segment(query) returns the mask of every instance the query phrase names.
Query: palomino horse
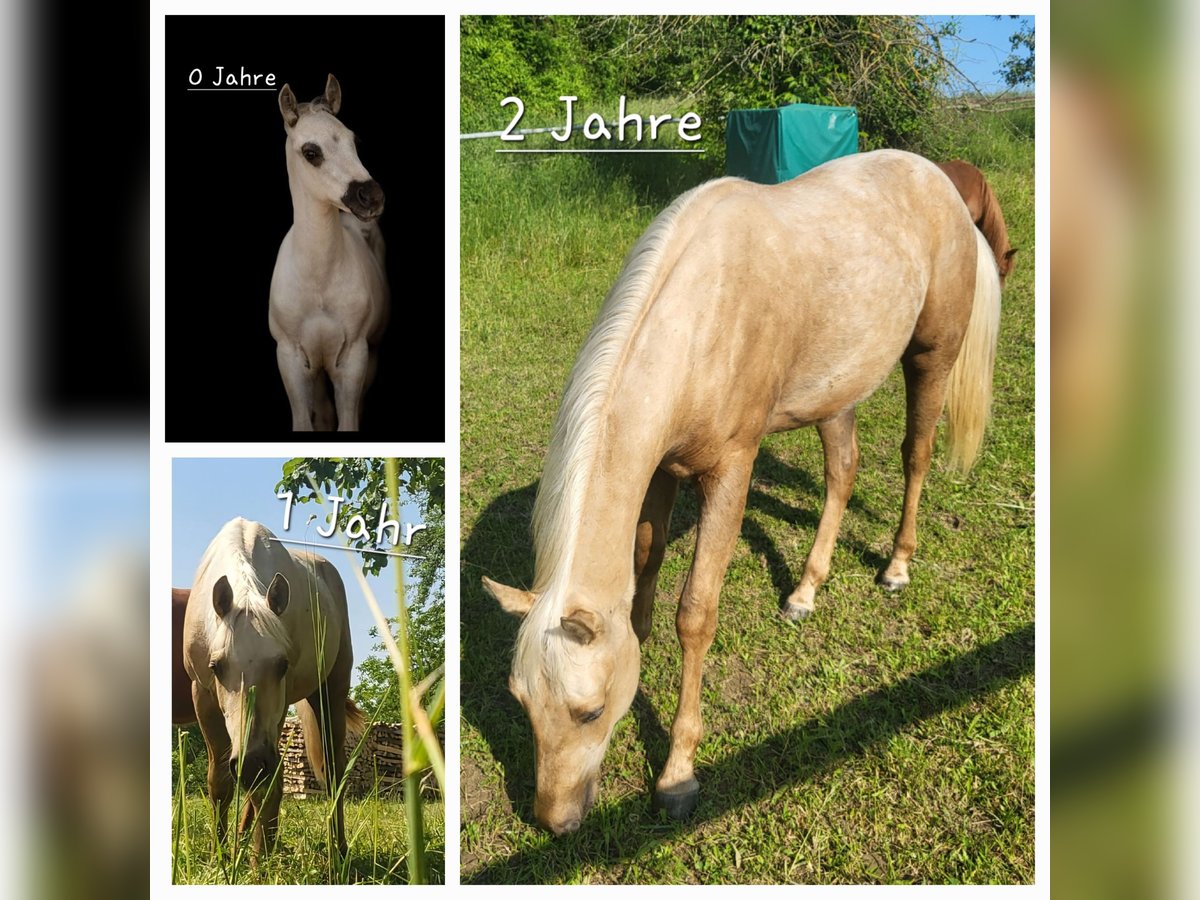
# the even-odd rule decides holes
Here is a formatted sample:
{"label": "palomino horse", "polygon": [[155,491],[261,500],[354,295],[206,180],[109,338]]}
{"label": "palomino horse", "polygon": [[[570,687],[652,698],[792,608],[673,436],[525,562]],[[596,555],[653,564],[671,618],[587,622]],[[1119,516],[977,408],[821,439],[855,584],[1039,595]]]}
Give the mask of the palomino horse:
{"label": "palomino horse", "polygon": [[[373,380],[379,343],[387,322],[389,296],[384,263],[384,243],[376,222],[384,207],[384,193],[357,158],[355,135],[336,118],[341,105],[341,87],[331,73],[323,96],[299,105],[289,85],[283,86],[278,99],[287,135],[285,155],[295,220],[279,249],[270,288],[269,327],[277,343],[277,361],[292,411],[292,428],[297,431],[324,430],[359,430],[363,395]],[[333,385],[333,400],[329,395],[327,380]]]}
{"label": "palomino horse", "polygon": [[992,254],[949,179],[933,163],[909,153],[887,150],[838,158],[782,185],[764,186],[729,177],[688,191],[659,216],[632,249],[575,363],[556,419],[534,509],[535,578],[530,592],[484,580],[484,588],[509,612],[522,617],[509,685],[532,719],[536,767],[535,818],[556,833],[574,831],[595,798],[599,767],[615,725],[633,700],[678,481],[692,477],[698,488],[700,511],[694,560],[679,602],[676,625],[683,652],[682,681],[668,759],[655,788],[655,802],[679,818],[694,809],[699,791],[692,762],[703,730],[699,708],[702,664],[715,632],[719,590],[740,529],[754,460],[764,435],[814,423],[824,445],[826,500],[802,579],[781,610],[787,619],[805,616],[824,580],[857,467],[855,405],[874,392],[899,359],[907,386],[907,432],[903,442],[905,496],[892,557],[880,580],[889,590],[905,586],[916,541],[917,506],[944,401],[948,400],[950,460],[965,471],[977,455],[989,409],[1001,290]]}
{"label": "palomino horse", "polygon": [[990,186],[982,172],[971,164],[962,160],[953,160],[938,164],[955,185],[968,209],[972,219],[988,241],[995,258],[1002,288],[1014,264],[1014,255],[1018,251],[1010,246],[1006,225],[1001,208]]}
{"label": "palomino horse", "polygon": [[238,833],[252,827],[255,858],[274,845],[282,790],[278,741],[289,704],[294,705],[302,724],[306,750],[314,772],[336,801],[330,835],[344,856],[346,849],[341,796],[336,787],[345,769],[345,734],[348,716],[360,727],[361,715],[347,699],[353,664],[345,589],[336,569],[318,554],[287,550],[263,525],[237,517],[225,525],[211,542],[200,562],[187,604],[183,635],[184,669],[191,680],[194,707],[208,750],[208,788],[216,813],[218,841],[224,840],[227,810],[237,782],[247,794]]}

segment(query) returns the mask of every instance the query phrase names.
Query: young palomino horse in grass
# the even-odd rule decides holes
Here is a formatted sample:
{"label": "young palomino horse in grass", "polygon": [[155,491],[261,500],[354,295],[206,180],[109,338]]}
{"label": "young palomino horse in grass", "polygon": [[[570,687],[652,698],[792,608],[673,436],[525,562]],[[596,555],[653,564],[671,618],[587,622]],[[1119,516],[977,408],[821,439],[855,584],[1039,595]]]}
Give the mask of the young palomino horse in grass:
{"label": "young palomino horse in grass", "polygon": [[754,461],[764,435],[814,424],[824,445],[826,500],[800,584],[782,606],[785,618],[811,613],[816,592],[824,581],[857,466],[855,405],[873,393],[899,359],[907,387],[907,431],[902,445],[906,487],[893,554],[880,580],[889,590],[904,587],[916,542],[917,507],[944,401],[949,400],[949,460],[965,471],[977,455],[989,407],[1001,288],[991,252],[949,179],[932,163],[907,152],[879,151],[834,160],[780,186],[762,186],[731,177],[709,182],[683,195],[658,217],[631,251],[575,363],[556,419],[534,509],[535,578],[530,592],[484,580],[484,587],[508,611],[521,617],[509,687],[532,719],[536,767],[535,818],[558,834],[575,830],[595,797],[600,764],[616,722],[629,709],[639,680],[640,646],[650,631],[653,599],[679,479],[693,478],[701,501],[695,555],[677,610],[676,625],[683,652],[682,681],[667,762],[656,784],[655,802],[679,818],[694,809],[699,789],[692,764],[701,735],[700,694],[702,664],[715,632],[719,590],[739,532]]}
{"label": "young palomino horse in grass", "polygon": [[962,160],[952,160],[938,165],[948,176],[958,190],[972,219],[983,234],[992,250],[996,263],[1002,288],[1013,267],[1016,250],[1009,244],[1007,228],[1001,208],[990,186],[982,172],[971,164]]}
{"label": "young palomino horse in grass", "polygon": [[[269,326],[277,345],[277,361],[292,411],[292,426],[295,431],[359,430],[363,395],[374,378],[379,343],[387,323],[389,296],[385,273],[383,240],[376,222],[384,207],[384,193],[357,158],[355,135],[336,118],[341,105],[341,87],[331,73],[323,96],[299,105],[289,85],[284,85],[278,98],[287,136],[284,149],[295,220],[279,249],[270,289]],[[331,401],[327,381],[332,383],[333,397]]]}
{"label": "young palomino horse in grass", "polygon": [[362,727],[361,712],[347,699],[353,665],[345,588],[336,570],[324,557],[304,551],[289,551],[261,524],[237,518],[224,525],[205,551],[188,598],[182,637],[184,670],[192,683],[194,709],[208,749],[208,789],[216,813],[217,841],[224,841],[227,811],[237,783],[247,794],[238,834],[252,828],[254,858],[273,848],[283,787],[278,742],[288,705],[294,705],[302,725],[306,750],[314,772],[335,799],[331,836],[344,856],[346,851],[341,795],[336,788],[345,770],[345,735],[348,716],[356,727]]}

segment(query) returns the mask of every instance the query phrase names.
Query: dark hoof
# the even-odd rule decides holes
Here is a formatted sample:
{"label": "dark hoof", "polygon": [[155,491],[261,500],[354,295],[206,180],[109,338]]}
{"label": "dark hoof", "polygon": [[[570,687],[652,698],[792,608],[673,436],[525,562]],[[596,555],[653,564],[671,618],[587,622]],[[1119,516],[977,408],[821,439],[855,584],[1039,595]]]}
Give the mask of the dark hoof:
{"label": "dark hoof", "polygon": [[879,585],[889,592],[896,592],[906,587],[909,583],[909,579],[899,580],[891,578],[881,573],[876,580]]}
{"label": "dark hoof", "polygon": [[690,816],[697,806],[699,794],[699,786],[695,779],[672,790],[656,790],[653,799],[653,808],[665,810],[670,817],[677,820],[681,820]]}
{"label": "dark hoof", "polygon": [[813,609],[802,605],[785,602],[780,610],[780,614],[783,619],[789,621],[799,621],[805,619],[813,613]]}

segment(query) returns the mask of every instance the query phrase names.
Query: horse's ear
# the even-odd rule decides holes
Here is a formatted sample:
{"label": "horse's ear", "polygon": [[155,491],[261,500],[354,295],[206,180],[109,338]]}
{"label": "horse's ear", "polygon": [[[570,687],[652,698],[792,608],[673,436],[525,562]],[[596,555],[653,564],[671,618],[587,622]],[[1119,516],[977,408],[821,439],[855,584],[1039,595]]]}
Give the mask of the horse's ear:
{"label": "horse's ear", "polygon": [[533,593],[504,585],[483,576],[482,585],[485,592],[499,603],[503,610],[519,618],[524,617],[531,608],[536,597]]}
{"label": "horse's ear", "polygon": [[1010,248],[1005,252],[1004,257],[1005,260],[1011,262],[1012,259],[1016,252],[1018,252],[1018,248]]}
{"label": "horse's ear", "polygon": [[327,78],[327,82],[324,95],[325,100],[334,116],[339,112],[342,100],[340,84],[331,72]]}
{"label": "horse's ear", "polygon": [[223,618],[231,611],[233,600],[233,590],[226,576],[222,575],[214,585],[213,590],[213,607],[219,617]]}
{"label": "horse's ear", "polygon": [[578,608],[560,619],[560,625],[570,638],[580,644],[590,644],[602,630],[602,621],[599,615],[592,610],[584,608]]}
{"label": "horse's ear", "polygon": [[298,106],[296,98],[289,85],[285,84],[281,90],[278,98],[279,106],[286,127],[290,129],[294,127],[299,117]]}
{"label": "horse's ear", "polygon": [[273,578],[267,590],[266,597],[270,609],[277,615],[281,615],[287,607],[290,597],[290,586],[285,577],[280,573],[276,573]]}

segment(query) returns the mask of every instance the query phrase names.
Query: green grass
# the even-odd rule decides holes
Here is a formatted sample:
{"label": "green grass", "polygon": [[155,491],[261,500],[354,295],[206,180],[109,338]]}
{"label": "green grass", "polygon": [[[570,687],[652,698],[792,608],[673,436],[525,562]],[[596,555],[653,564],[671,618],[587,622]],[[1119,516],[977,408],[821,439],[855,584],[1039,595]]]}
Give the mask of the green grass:
{"label": "green grass", "polygon": [[[173,859],[176,884],[318,884],[341,883],[368,884],[404,884],[408,879],[406,864],[408,849],[403,800],[396,798],[369,797],[344,803],[349,858],[331,873],[327,819],[329,804],[323,799],[299,800],[285,797],[281,804],[277,847],[255,870],[249,865],[248,837],[218,854],[214,846],[213,814],[205,792],[190,790],[175,800]],[[424,806],[427,863],[431,880],[442,882],[444,869],[443,804],[426,800]],[[235,816],[230,808],[230,833],[234,832]]]}
{"label": "green grass", "polygon": [[499,157],[490,142],[466,143],[462,151],[461,376],[462,518],[462,881],[530,883],[1030,882],[1033,878],[1034,356],[1033,127],[1018,113],[959,121],[947,154],[979,159],[1004,208],[1013,244],[1022,250],[1005,291],[992,423],[978,465],[966,480],[944,471],[938,458],[924,491],[911,587],[891,596],[873,584],[890,551],[902,497],[903,386],[898,370],[859,410],[860,470],[826,586],[818,593],[816,614],[798,626],[779,621],[775,608],[799,578],[823,497],[821,444],[812,428],[767,438],[755,467],[743,529],[723,587],[717,633],[705,667],[702,699],[705,733],[696,758],[702,797],[696,814],[684,824],[663,819],[651,809],[650,793],[666,755],[681,666],[673,610],[691,560],[697,510],[690,488],[681,491],[659,584],[653,633],[643,649],[641,687],[631,712],[619,724],[604,763],[599,800],[576,835],[556,839],[534,826],[532,737],[525,714],[505,690],[516,624],[481,593],[481,574],[527,588],[533,575],[529,518],[551,425],[570,365],[627,250],[659,211],[682,190],[717,173],[698,158]]}

